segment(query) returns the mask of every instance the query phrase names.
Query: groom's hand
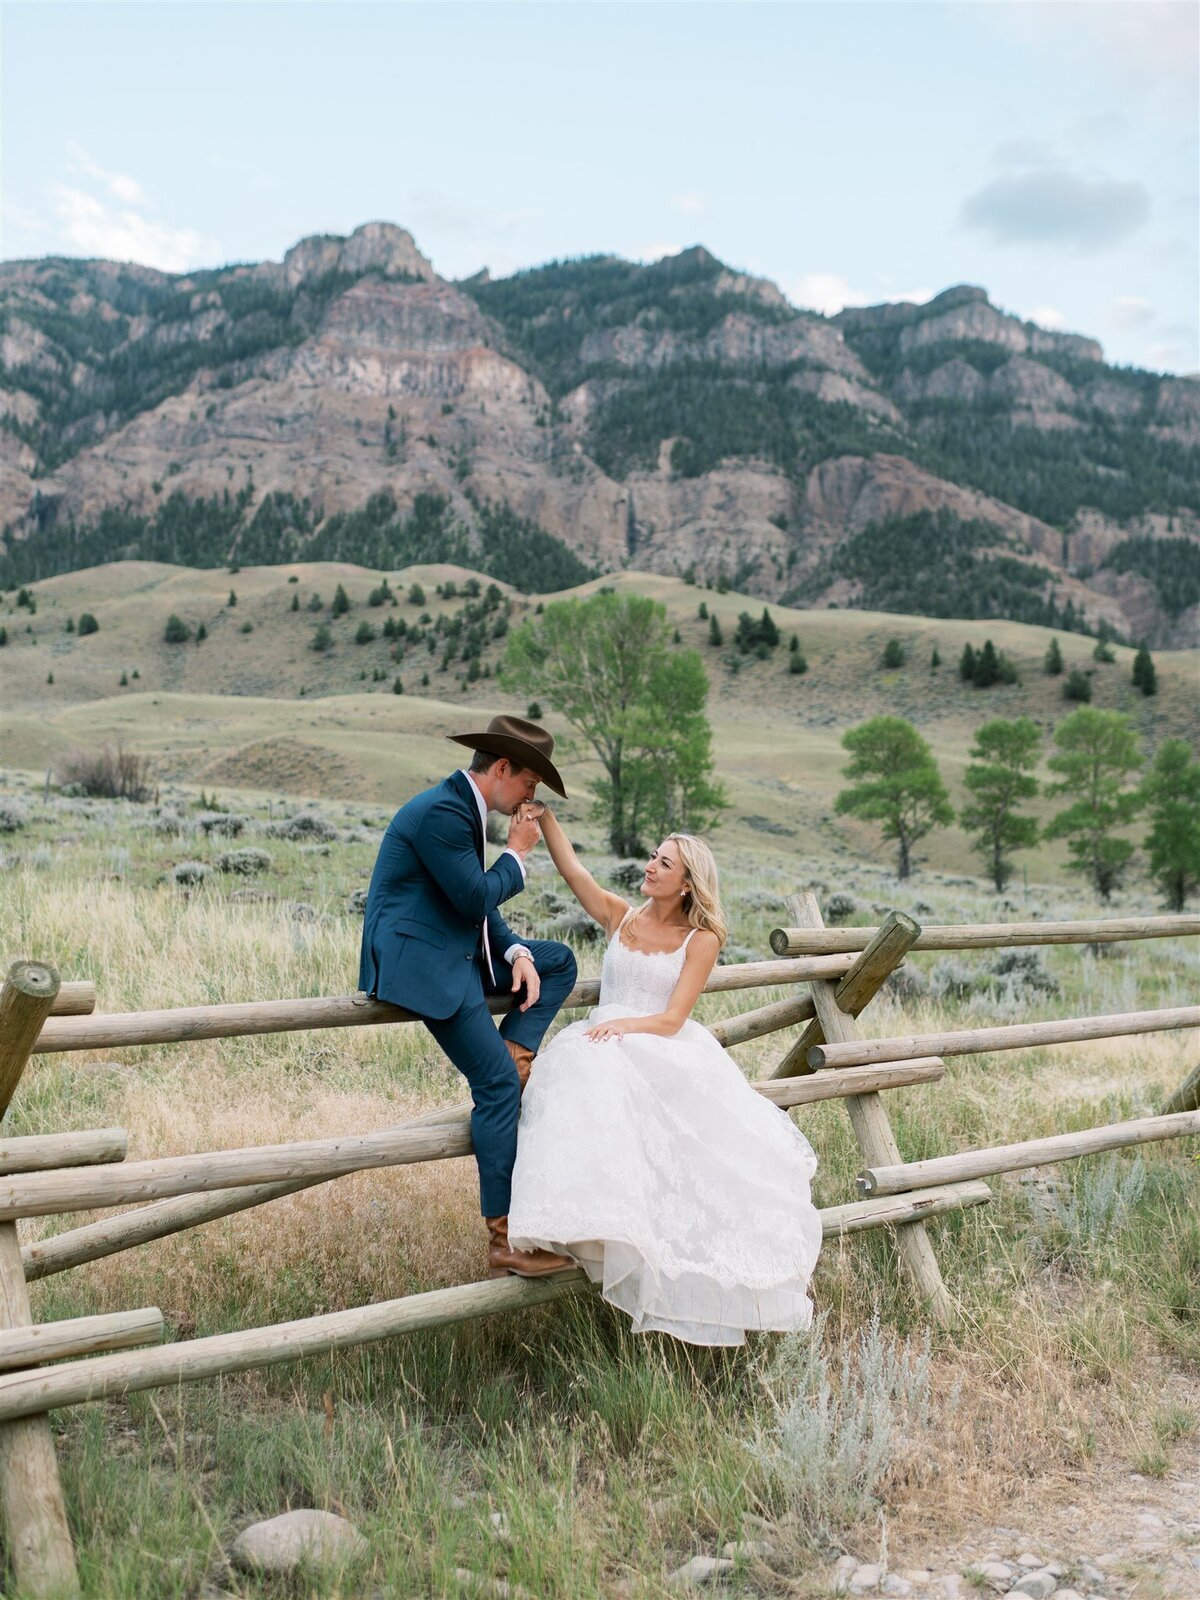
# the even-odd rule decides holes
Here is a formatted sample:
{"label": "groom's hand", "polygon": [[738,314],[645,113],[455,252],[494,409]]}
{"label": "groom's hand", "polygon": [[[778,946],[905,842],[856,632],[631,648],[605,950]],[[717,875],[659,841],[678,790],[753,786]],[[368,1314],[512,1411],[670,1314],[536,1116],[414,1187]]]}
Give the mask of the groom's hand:
{"label": "groom's hand", "polygon": [[526,990],[526,1000],[518,1007],[522,1013],[538,1001],[540,994],[540,977],[531,958],[523,955],[516,957],[512,965],[513,978],[512,993],[517,993],[523,985]]}
{"label": "groom's hand", "polygon": [[523,857],[533,849],[541,837],[541,831],[536,818],[523,815],[519,808],[511,817],[507,840],[507,847],[513,849]]}

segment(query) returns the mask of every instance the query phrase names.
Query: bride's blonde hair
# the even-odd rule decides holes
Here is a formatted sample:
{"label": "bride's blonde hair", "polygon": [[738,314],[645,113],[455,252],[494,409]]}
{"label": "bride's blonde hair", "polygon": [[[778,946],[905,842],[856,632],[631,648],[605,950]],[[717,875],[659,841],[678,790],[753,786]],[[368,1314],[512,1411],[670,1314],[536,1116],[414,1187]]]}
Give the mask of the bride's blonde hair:
{"label": "bride's blonde hair", "polygon": [[700,837],[687,833],[674,833],[668,837],[678,847],[683,867],[691,887],[683,902],[685,913],[690,924],[694,927],[713,932],[723,947],[728,937],[728,924],[720,902],[717,864],[710,848]]}

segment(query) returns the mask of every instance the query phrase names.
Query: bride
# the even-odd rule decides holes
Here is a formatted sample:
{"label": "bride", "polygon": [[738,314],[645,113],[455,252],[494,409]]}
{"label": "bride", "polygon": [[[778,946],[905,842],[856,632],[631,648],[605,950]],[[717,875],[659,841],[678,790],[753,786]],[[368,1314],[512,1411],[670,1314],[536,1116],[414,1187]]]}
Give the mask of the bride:
{"label": "bride", "polygon": [[600,886],[583,866],[549,808],[539,819],[554,864],[583,907],[608,935],[599,1003],[588,1019],[565,1027],[537,1057],[522,1101],[509,1221],[511,1243],[568,1255],[580,1264],[610,1302],[631,1316],[635,1332],[658,1330],[700,1345],[741,1345],[747,1329],[792,1330],[809,1326],[813,1308],[807,1292],[821,1242],[821,1222],[809,1196],[816,1155],[787,1115],[753,1090],[735,1063],[690,1013],[709,978],[728,930],[718,899],[716,864],[706,843],[689,834],[671,835],[652,853],[641,886],[643,904],[637,909]]}

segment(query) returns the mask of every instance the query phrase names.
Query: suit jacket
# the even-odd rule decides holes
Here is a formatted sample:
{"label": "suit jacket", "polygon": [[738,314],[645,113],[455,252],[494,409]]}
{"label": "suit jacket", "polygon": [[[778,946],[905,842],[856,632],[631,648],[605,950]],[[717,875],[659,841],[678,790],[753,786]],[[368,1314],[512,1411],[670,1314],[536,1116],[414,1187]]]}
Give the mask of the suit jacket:
{"label": "suit jacket", "polygon": [[482,925],[486,917],[493,957],[519,941],[496,908],[525,887],[520,865],[512,854],[502,854],[490,870],[484,868],[484,837],[476,797],[468,779],[457,771],[435,787],[413,797],[394,816],[384,834],[369,887],[361,950],[359,987],[368,994],[437,1020],[451,1016],[482,981]]}

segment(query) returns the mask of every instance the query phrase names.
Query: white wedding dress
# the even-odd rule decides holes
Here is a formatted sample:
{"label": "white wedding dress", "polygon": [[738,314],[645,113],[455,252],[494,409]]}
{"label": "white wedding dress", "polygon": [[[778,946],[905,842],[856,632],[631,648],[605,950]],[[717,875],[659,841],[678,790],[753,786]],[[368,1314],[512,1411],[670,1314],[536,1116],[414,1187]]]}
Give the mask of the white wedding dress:
{"label": "white wedding dress", "polygon": [[821,1244],[821,1223],[809,1194],[817,1157],[790,1117],[756,1092],[707,1029],[690,1018],[672,1038],[639,1033],[595,1044],[584,1033],[598,1021],[664,1011],[684,965],[684,952],[644,954],[625,945],[617,930],[603,961],[600,1003],[587,1020],[568,1025],[537,1057],[522,1102],[509,1222],[511,1243],[571,1255],[602,1288],[603,1297],[631,1317],[635,1331],[658,1330],[699,1345],[741,1345],[746,1329],[805,1329],[813,1318],[808,1286]]}

